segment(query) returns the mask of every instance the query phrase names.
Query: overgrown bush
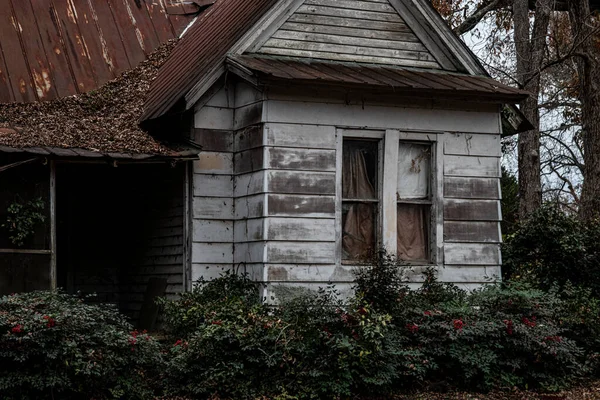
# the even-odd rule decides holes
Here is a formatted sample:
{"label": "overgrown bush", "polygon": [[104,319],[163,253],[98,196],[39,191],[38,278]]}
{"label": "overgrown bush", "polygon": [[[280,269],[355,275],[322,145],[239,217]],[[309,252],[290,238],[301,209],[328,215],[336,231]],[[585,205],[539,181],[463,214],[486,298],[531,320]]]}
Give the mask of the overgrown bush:
{"label": "overgrown bush", "polygon": [[557,285],[562,288],[568,281],[576,286],[590,287],[595,297],[600,297],[600,220],[589,224],[584,224],[574,215],[569,215],[552,205],[547,205],[536,211],[528,220],[522,222],[515,233],[507,237],[503,249],[503,270],[506,278],[513,280],[524,280],[544,290],[548,290]]}
{"label": "overgrown bush", "polygon": [[114,307],[90,304],[81,298],[54,291],[46,291],[0,297],[0,391],[2,399],[145,399],[153,397],[153,390],[149,384],[157,371],[161,371],[162,359],[159,344],[145,333],[137,332]]}
{"label": "overgrown bush", "polygon": [[[389,388],[394,374],[389,368],[382,344],[387,328],[388,316],[373,312],[366,303],[356,299],[350,304],[343,304],[333,289],[324,289],[316,293],[308,292],[283,301],[279,306],[271,307],[260,302],[257,288],[245,278],[228,273],[214,281],[201,283],[179,301],[166,303],[167,321],[172,339],[171,354],[170,392],[198,397],[216,394],[223,397],[239,399],[281,395],[289,393],[300,398],[327,398],[346,396],[363,391]],[[175,320],[185,316],[187,322],[184,326]]]}
{"label": "overgrown bush", "polygon": [[[365,301],[378,305],[378,311],[391,314],[392,334],[401,345],[404,353],[411,352],[409,369],[404,372],[405,379],[397,382],[399,386],[410,387],[419,381],[440,389],[452,387],[485,390],[495,387],[538,387],[554,389],[568,385],[585,371],[583,352],[563,324],[565,304],[556,294],[533,289],[526,285],[501,284],[491,285],[469,294],[453,285],[436,282],[433,271],[427,271],[424,285],[418,291],[399,290],[385,301],[371,285],[375,283],[380,287],[383,280],[395,287],[403,272],[396,264],[385,261],[376,265],[372,270],[359,273],[357,291],[365,296]],[[381,277],[373,282],[372,276]]]}

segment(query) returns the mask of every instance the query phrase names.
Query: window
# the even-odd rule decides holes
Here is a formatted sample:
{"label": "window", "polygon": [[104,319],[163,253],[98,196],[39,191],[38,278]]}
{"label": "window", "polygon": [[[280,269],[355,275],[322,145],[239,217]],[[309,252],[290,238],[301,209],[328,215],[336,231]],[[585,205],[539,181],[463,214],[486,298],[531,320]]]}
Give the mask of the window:
{"label": "window", "polygon": [[430,136],[402,134],[392,130],[384,132],[343,130],[338,148],[341,152],[341,176],[338,180],[338,189],[340,193],[341,209],[340,215],[341,233],[339,241],[341,263],[365,262],[381,245],[404,261],[414,263],[427,264],[433,262],[432,247],[432,219],[434,203],[433,146]]}

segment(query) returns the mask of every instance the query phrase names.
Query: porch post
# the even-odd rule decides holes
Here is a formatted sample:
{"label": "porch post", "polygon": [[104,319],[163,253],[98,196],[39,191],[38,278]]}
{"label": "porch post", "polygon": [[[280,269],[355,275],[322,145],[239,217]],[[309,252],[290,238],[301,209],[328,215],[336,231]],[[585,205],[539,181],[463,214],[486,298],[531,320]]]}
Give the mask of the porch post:
{"label": "porch post", "polygon": [[56,241],[56,170],[55,161],[49,161],[50,169],[49,201],[50,221],[50,249],[51,253],[50,258],[50,288],[53,290],[57,288],[57,277],[56,248],[57,250]]}

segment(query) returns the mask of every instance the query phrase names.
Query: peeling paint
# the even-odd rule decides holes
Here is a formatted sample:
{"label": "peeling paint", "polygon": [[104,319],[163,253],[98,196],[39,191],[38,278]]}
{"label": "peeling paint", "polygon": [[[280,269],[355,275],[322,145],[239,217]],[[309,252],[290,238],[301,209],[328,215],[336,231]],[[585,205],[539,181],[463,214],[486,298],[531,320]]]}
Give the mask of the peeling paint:
{"label": "peeling paint", "polygon": [[78,16],[77,11],[74,4],[72,0],[67,0],[67,14],[68,16],[75,25],[77,22]]}
{"label": "peeling paint", "polygon": [[127,0],[125,0],[124,3],[133,26],[135,30],[136,35],[141,48],[145,51],[146,51],[145,45],[144,43],[143,36],[137,25],[137,23]]}
{"label": "peeling paint", "polygon": [[89,8],[92,14],[92,17],[96,24],[96,29],[97,27],[99,33],[99,37],[102,49],[102,54],[103,58],[108,66],[110,71],[113,72],[115,71],[115,68],[113,60],[110,55],[109,49],[103,33],[98,21],[98,17],[94,8],[91,0],[88,1]]}
{"label": "peeling paint", "polygon": [[17,32],[22,33],[23,31],[21,24],[12,16],[11,17],[11,22],[14,28]]}
{"label": "peeling paint", "polygon": [[22,78],[20,78],[19,83],[19,89],[22,94],[25,94],[27,91],[27,85],[24,79]]}
{"label": "peeling paint", "polygon": [[47,70],[43,69],[40,73],[33,68],[32,73],[38,98],[42,99],[46,98],[49,91],[51,90],[52,86],[49,73]]}
{"label": "peeling paint", "polygon": [[58,47],[54,47],[54,50],[55,54],[60,55],[62,53],[60,48]]}

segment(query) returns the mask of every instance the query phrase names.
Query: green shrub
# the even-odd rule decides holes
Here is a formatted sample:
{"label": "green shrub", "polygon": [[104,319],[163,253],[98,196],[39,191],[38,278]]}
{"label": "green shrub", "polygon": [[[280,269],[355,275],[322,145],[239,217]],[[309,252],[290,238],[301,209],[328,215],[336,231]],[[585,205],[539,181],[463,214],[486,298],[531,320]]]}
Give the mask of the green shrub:
{"label": "green shrub", "polygon": [[[395,382],[398,387],[412,387],[419,381],[439,389],[453,387],[486,390],[496,387],[536,387],[554,389],[566,386],[586,370],[582,362],[584,353],[564,323],[565,303],[556,294],[535,290],[525,284],[503,284],[489,285],[472,293],[465,292],[453,285],[437,282],[432,269],[426,272],[424,285],[415,291],[398,290],[399,295],[387,289],[391,286],[401,289],[398,284],[403,274],[402,268],[385,260],[369,270],[359,273],[357,291],[365,295],[364,300],[378,306],[378,311],[391,314],[391,336],[411,363],[403,371],[403,378]],[[387,301],[380,293],[390,293]]]}
{"label": "green shrub", "polygon": [[[203,397],[215,394],[224,398],[249,399],[261,396],[277,396],[288,392],[299,398],[327,398],[350,395],[362,391],[389,388],[393,373],[389,368],[382,345],[389,317],[372,312],[367,305],[357,300],[346,306],[339,300],[334,290],[322,290],[317,293],[311,292],[285,300],[278,306],[271,307],[260,302],[256,286],[245,277],[228,273],[213,281],[196,285],[193,292],[174,302],[166,302],[167,324],[172,341],[169,380],[170,393]],[[185,317],[187,322],[184,326],[173,319]]]}
{"label": "green shrub", "polygon": [[528,220],[521,223],[516,232],[506,238],[506,242],[503,246],[503,269],[507,278],[527,281],[540,288],[548,290],[557,285],[562,288],[569,281],[576,286],[583,286],[591,288],[594,295],[600,297],[600,221],[589,224],[584,224],[574,215],[568,215],[552,205],[547,205],[536,211]]}
{"label": "green shrub", "polygon": [[122,315],[110,306],[88,304],[84,299],[54,291],[44,291],[0,297],[0,391],[2,399],[140,399],[152,398],[152,389],[149,384],[155,371],[159,371],[162,362],[159,344],[146,334],[135,331]]}

